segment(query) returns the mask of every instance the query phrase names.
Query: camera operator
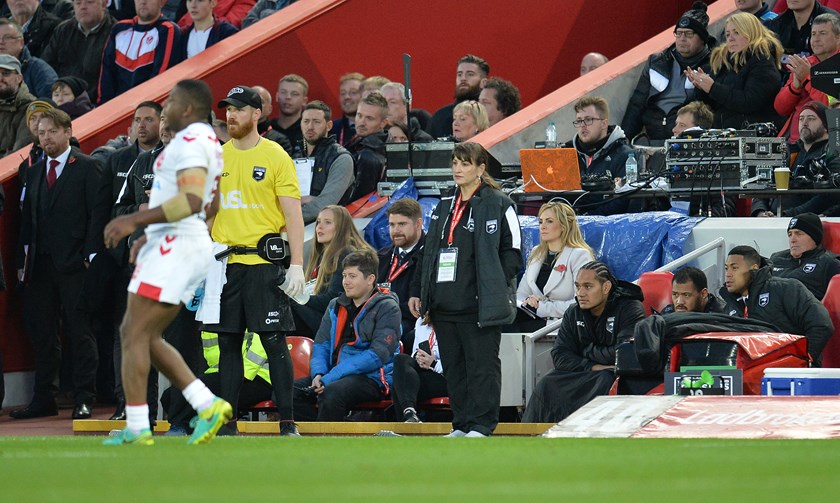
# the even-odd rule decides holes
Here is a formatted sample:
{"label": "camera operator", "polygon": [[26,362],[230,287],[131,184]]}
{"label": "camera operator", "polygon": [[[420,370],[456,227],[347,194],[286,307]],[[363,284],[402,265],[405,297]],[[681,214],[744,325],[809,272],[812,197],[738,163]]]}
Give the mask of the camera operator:
{"label": "camera operator", "polygon": [[[836,174],[840,172],[840,158],[826,160],[826,150],[828,143],[828,136],[826,114],[827,107],[822,103],[812,101],[802,106],[798,121],[800,139],[796,142],[799,149],[795,162],[791,168],[790,188],[834,188],[837,184]],[[832,198],[824,195],[789,195],[785,196],[784,206],[779,216],[780,198],[754,199],[751,214],[759,217],[792,216],[808,212],[820,214],[833,204]]]}

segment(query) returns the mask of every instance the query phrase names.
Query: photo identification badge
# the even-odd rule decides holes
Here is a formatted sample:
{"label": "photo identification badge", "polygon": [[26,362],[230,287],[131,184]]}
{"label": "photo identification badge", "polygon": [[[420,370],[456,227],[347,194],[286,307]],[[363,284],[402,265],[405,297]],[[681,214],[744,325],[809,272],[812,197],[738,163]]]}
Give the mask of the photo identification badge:
{"label": "photo identification badge", "polygon": [[450,282],[454,282],[456,278],[456,272],[458,249],[453,247],[440,249],[439,254],[437,280],[438,283]]}

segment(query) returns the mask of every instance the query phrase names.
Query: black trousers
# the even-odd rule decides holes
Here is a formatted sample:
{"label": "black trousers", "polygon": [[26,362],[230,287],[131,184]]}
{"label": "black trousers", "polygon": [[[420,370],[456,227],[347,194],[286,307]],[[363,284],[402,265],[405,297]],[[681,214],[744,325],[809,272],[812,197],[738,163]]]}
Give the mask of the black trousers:
{"label": "black trousers", "polygon": [[432,370],[420,368],[415,359],[406,354],[400,354],[395,357],[393,383],[391,391],[395,407],[396,420],[402,421],[402,414],[408,407],[415,408],[418,401],[433,398],[447,396],[447,382],[445,377]]}
{"label": "black trousers", "polygon": [[312,385],[312,377],[299,378],[294,381],[294,400],[296,415],[299,420],[308,421],[328,421],[335,422],[344,420],[347,414],[356,405],[360,403],[381,400],[384,396],[378,383],[366,376],[357,374],[344,377],[326,386],[323,392],[319,395],[309,395],[302,390]]}
{"label": "black trousers", "polygon": [[[196,376],[201,377],[207,369],[207,364],[203,354],[200,331],[201,323],[195,320],[195,313],[182,306],[177,316],[164,331],[163,338],[179,352],[190,369]],[[179,389],[173,387],[167,398],[161,397],[162,401],[166,399],[168,403],[161,403],[164,409],[193,411]],[[149,393],[150,397],[150,411],[156,414],[158,385],[157,378],[157,370],[153,372],[155,380],[151,382],[152,372],[150,372]],[[186,419],[187,423],[194,414],[190,413]]]}
{"label": "black trousers", "polygon": [[61,365],[61,341],[59,335],[59,321],[64,313],[63,333],[72,349],[73,361],[72,387],[76,404],[91,403],[95,395],[95,383],[98,358],[96,341],[91,330],[89,316],[77,308],[85,276],[85,269],[67,273],[58,271],[49,256],[39,254],[35,259],[31,280],[25,288],[24,301],[25,325],[33,347],[35,366],[35,382],[33,404],[54,407],[57,388],[56,383]]}
{"label": "black trousers", "polygon": [[453,415],[453,428],[465,432],[476,431],[485,435],[491,435],[498,423],[501,393],[501,362],[499,356],[501,333],[501,327],[480,327],[474,322],[455,322],[438,320],[432,311],[431,318],[436,332]]}

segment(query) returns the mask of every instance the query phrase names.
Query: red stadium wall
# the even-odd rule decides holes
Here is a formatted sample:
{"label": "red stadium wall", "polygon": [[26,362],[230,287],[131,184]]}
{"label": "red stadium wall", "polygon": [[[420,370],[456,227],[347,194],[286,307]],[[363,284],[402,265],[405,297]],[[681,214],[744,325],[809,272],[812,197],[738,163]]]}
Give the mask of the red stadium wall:
{"label": "red stadium wall", "polygon": [[[204,78],[220,99],[233,84],[261,84],[274,91],[281,75],[298,72],[310,83],[309,99],[322,99],[338,110],[337,83],[341,74],[356,70],[366,75],[381,74],[393,80],[402,81],[402,53],[411,53],[414,106],[432,111],[452,100],[456,60],[469,52],[487,59],[493,75],[513,81],[521,91],[524,107],[578,77],[580,58],[589,51],[598,51],[613,59],[675,23],[692,2],[688,0],[636,0],[629,2],[622,0],[533,0],[521,3],[502,0],[400,2],[392,0],[301,0],[278,13],[97,109],[74,122],[74,132],[86,153],[127,129],[135,104],[148,99],[163,100],[176,81],[186,78]],[[15,284],[14,249],[18,215],[13,178],[19,163],[28,148],[0,160],[0,180],[6,183],[7,209],[0,225],[6,280],[10,288],[0,294],[0,350],[4,354],[6,372],[28,367],[20,325],[20,303]]]}

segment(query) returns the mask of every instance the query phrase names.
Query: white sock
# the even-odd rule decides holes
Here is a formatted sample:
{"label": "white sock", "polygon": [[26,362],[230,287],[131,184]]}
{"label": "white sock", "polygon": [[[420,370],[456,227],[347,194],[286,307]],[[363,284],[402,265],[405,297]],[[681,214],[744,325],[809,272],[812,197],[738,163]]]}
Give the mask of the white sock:
{"label": "white sock", "polygon": [[194,409],[199,412],[209,408],[216,397],[203,382],[198,379],[194,379],[182,392],[183,396]]}
{"label": "white sock", "polygon": [[127,429],[134,433],[138,433],[145,429],[150,429],[149,408],[147,402],[140,405],[126,405],[125,409],[127,422]]}

